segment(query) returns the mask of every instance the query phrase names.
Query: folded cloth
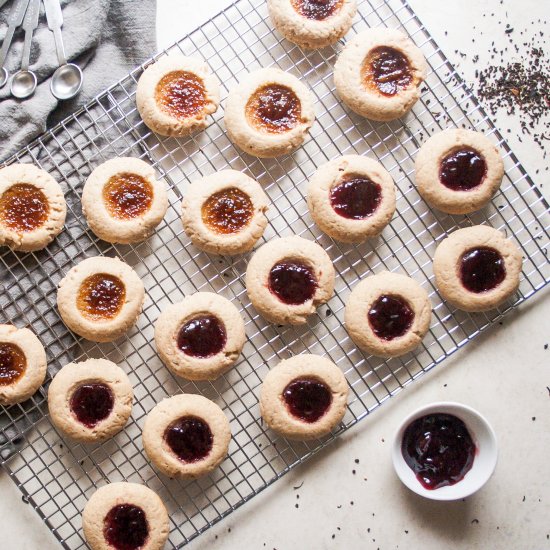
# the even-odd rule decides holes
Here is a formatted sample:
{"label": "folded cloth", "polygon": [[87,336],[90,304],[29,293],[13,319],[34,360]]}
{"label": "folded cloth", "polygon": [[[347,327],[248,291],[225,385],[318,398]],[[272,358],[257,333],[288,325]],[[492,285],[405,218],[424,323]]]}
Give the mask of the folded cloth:
{"label": "folded cloth", "polygon": [[[63,119],[151,56],[156,50],[155,25],[156,6],[154,0],[63,0],[64,25],[62,30],[67,59],[81,66],[84,76],[83,86],[79,95],[70,101],[58,102],[52,95],[49,88],[51,76],[57,67],[57,60],[53,36],[49,30],[42,9],[39,28],[34,33],[31,55],[31,69],[36,72],[39,84],[34,95],[24,101],[11,98],[8,85],[0,89],[0,162],[5,160],[53,125]],[[34,400],[24,405],[15,405],[10,415],[0,413],[0,461],[5,460],[24,445],[24,434],[41,415],[39,407],[33,406]],[[6,66],[12,75],[20,66],[24,33],[19,30],[10,50]],[[0,11],[0,42],[5,34],[7,16],[14,0],[10,1]],[[12,277],[7,273],[1,273],[0,284],[3,276]]]}
{"label": "folded cloth", "polygon": [[[60,102],[53,97],[49,88],[51,76],[58,65],[53,35],[48,28],[42,6],[39,26],[33,36],[30,69],[37,74],[38,84],[35,94],[26,100],[19,100],[11,97],[8,85],[0,89],[0,162],[4,161],[47,129],[66,117],[152,55],[156,49],[156,0],[62,0],[64,24],[62,31],[67,59],[79,65],[83,71],[84,77],[82,91],[72,100]],[[19,69],[21,61],[24,33],[19,29],[11,46],[6,65],[11,75]],[[0,9],[0,41],[5,36],[7,19],[13,0]]]}

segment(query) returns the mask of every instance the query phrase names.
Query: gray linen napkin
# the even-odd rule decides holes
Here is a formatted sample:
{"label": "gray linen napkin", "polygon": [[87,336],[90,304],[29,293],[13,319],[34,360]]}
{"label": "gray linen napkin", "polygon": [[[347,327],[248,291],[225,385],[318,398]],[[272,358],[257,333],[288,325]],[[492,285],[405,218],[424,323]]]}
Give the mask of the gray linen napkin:
{"label": "gray linen napkin", "polygon": [[[34,33],[30,68],[37,73],[39,83],[35,95],[25,100],[16,100],[9,95],[9,84],[0,89],[0,162],[5,160],[47,129],[64,118],[156,52],[156,0],[62,0],[64,23],[62,31],[68,60],[76,63],[83,69],[84,83],[80,94],[71,100],[58,103],[49,90],[50,77],[58,66],[53,37],[47,26],[44,11],[42,6],[39,27]],[[10,51],[6,65],[11,75],[20,68],[24,32],[18,30]],[[14,0],[10,0],[0,11],[0,41],[6,35],[6,20]]]}
{"label": "gray linen napkin", "polygon": [[[0,89],[0,162],[6,159],[44,131],[73,112],[155,53],[156,45],[155,27],[156,0],[64,0],[62,4],[64,18],[63,35],[67,58],[80,66],[84,74],[84,83],[80,94],[72,100],[60,103],[52,96],[49,88],[50,78],[57,66],[53,34],[48,30],[43,8],[41,14],[39,28],[35,31],[31,55],[31,67],[37,74],[39,84],[34,95],[26,100],[16,100],[9,95],[9,86]],[[40,415],[34,399],[24,404],[14,405],[10,415],[0,413],[0,461],[8,458],[20,448],[24,441],[23,434]],[[7,66],[11,74],[20,68],[23,34],[19,29],[10,51]],[[4,37],[6,29],[5,23],[12,1],[0,9],[0,42]]]}

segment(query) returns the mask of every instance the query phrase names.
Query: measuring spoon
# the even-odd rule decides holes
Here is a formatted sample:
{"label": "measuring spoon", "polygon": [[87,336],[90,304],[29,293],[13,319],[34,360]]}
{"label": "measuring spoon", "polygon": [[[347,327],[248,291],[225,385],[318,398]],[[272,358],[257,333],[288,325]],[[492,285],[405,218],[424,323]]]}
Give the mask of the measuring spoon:
{"label": "measuring spoon", "polygon": [[33,33],[38,26],[40,5],[40,0],[30,0],[23,22],[23,28],[25,32],[25,38],[23,50],[21,69],[12,78],[10,88],[12,95],[17,98],[22,99],[29,97],[34,93],[37,85],[37,78],[33,71],[29,71],[29,66]]}
{"label": "measuring spoon", "polygon": [[9,76],[8,70],[4,66],[9,49],[16,29],[21,25],[30,0],[16,0],[12,7],[7,20],[8,28],[0,52],[0,88],[4,86],[7,83]]}
{"label": "measuring spoon", "polygon": [[49,29],[53,32],[59,65],[60,65],[53,75],[50,84],[50,88],[53,95],[60,100],[66,100],[71,98],[78,94],[82,85],[83,77],[81,69],[75,64],[71,63],[67,63],[62,37],[61,30],[63,23],[63,19],[61,7],[59,0],[43,0]]}

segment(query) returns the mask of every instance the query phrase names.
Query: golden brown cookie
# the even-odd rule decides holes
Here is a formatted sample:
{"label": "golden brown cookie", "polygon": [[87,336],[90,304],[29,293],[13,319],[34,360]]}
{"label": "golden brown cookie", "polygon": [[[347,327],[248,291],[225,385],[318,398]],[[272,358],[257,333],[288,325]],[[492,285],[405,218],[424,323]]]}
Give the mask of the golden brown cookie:
{"label": "golden brown cookie", "polygon": [[313,314],[318,306],[328,301],[332,296],[334,288],[334,267],[327,253],[316,243],[297,236],[273,239],[257,250],[250,260],[246,273],[246,285],[248,294],[253,305],[264,318],[273,323],[298,325],[306,322],[308,316]]}
{"label": "golden brown cookie", "polygon": [[167,136],[185,136],[195,131],[205,128],[209,122],[209,116],[218,109],[220,92],[218,79],[213,75],[205,62],[197,58],[173,54],[161,58],[147,67],[139,79],[136,94],[136,102],[137,108],[145,124],[156,133]]}
{"label": "golden brown cookie", "polygon": [[433,266],[436,284],[443,298],[459,309],[475,312],[493,309],[511,297],[519,287],[522,265],[522,254],[518,246],[499,231],[487,226],[479,225],[454,231],[440,243],[435,252]]}
{"label": "golden brown cookie", "polygon": [[290,41],[304,48],[313,49],[321,48],[335,43],[347,33],[351,26],[357,10],[357,0],[268,0],[267,4],[271,21],[280,33]]}
{"label": "golden brown cookie", "polygon": [[217,294],[209,292],[198,292],[185,298],[182,302],[170,305],[163,310],[155,324],[155,342],[158,353],[167,367],[177,375],[192,380],[208,380],[215,379],[228,369],[238,360],[246,339],[243,320],[237,308],[227,299]]}
{"label": "golden brown cookie", "polygon": [[337,92],[345,104],[355,112],[369,119],[379,121],[387,121],[400,118],[410,111],[420,96],[420,87],[427,74],[427,64],[421,50],[404,34],[398,30],[380,27],[366,30],[358,34],[348,41],[338,57],[334,69],[334,80]]}
{"label": "golden brown cookie", "polygon": [[258,182],[241,172],[233,170],[224,170],[192,182],[182,201],[182,221],[185,232],[196,246],[212,254],[234,255],[249,251],[262,235],[267,224],[265,213],[268,207],[268,199]]}
{"label": "golden brown cookie", "polygon": [[294,439],[313,439],[328,434],[342,419],[346,410],[348,391],[348,386],[345,376],[337,366],[325,357],[309,354],[301,354],[281,362],[268,373],[261,387],[260,400],[260,408],[263,419],[270,428],[287,438]]}
{"label": "golden brown cookie", "polygon": [[497,149],[487,137],[479,132],[462,129],[449,129],[431,136],[418,152],[415,163],[417,188],[422,197],[433,207],[451,214],[464,214],[473,212],[483,207],[500,187],[504,173],[503,159]]}
{"label": "golden brown cookie", "polygon": [[251,155],[264,158],[275,157],[289,153],[302,145],[315,118],[312,94],[304,84],[293,75],[275,68],[264,68],[250,73],[229,93],[226,104],[224,118],[227,133],[232,142]]}
{"label": "golden brown cookie", "polygon": [[162,220],[168,207],[168,201],[165,183],[156,179],[155,171],[150,165],[138,158],[120,157],[105,162],[93,170],[84,185],[82,197],[82,210],[92,231],[100,238],[108,242],[125,244],[139,242],[148,238]]}
{"label": "golden brown cookie", "polygon": [[137,550],[161,550],[164,546],[169,534],[169,520],[167,511],[162,501],[157,494],[143,485],[124,482],[119,482],[106,485],[98,489],[92,496],[85,506],[82,517],[82,526],[86,541],[92,550],[112,550],[133,548]]}
{"label": "golden brown cookie", "polygon": [[12,325],[0,325],[0,404],[6,406],[22,402],[30,398],[40,387],[44,381],[47,370],[47,362],[45,350],[41,343],[31,330],[24,328],[19,329]]}
{"label": "golden brown cookie", "polygon": [[57,303],[60,315],[65,323],[72,331],[85,338],[97,342],[108,342],[117,339],[129,330],[135,323],[142,309],[145,295],[142,281],[131,267],[117,258],[101,257],[92,257],[84,260],[72,268],[60,282],[57,297]]}
{"label": "golden brown cookie", "polygon": [[123,429],[132,411],[133,390],[128,378],[122,369],[112,362],[105,359],[89,359],[83,362],[66,364],[56,375],[48,388],[48,404],[51,420],[63,433],[75,440],[86,442],[104,441]]}
{"label": "golden brown cookie", "polygon": [[0,170],[0,246],[8,246],[14,250],[28,252],[43,249],[62,231],[66,216],[66,204],[62,189],[50,174],[30,164],[13,164]]}
{"label": "golden brown cookie", "polygon": [[345,155],[321,165],[309,181],[307,193],[307,200],[311,215],[318,226],[327,234],[337,240],[345,242],[361,242],[380,233],[390,221],[395,211],[395,186],[391,176],[380,163],[372,159],[357,155]]}
{"label": "golden brown cookie", "polygon": [[195,478],[207,474],[218,466],[226,456],[231,436],[229,422],[220,407],[213,402],[200,395],[182,394],[161,401],[148,415],[145,422],[142,435],[145,452],[156,467],[167,476],[182,478]]}
{"label": "golden brown cookie", "polygon": [[376,275],[369,276],[359,282],[353,289],[346,303],[345,318],[346,329],[357,346],[363,350],[376,356],[387,357],[399,356],[411,351],[419,345],[429,329],[432,309],[428,294],[419,284],[410,277],[398,273],[382,272]]}

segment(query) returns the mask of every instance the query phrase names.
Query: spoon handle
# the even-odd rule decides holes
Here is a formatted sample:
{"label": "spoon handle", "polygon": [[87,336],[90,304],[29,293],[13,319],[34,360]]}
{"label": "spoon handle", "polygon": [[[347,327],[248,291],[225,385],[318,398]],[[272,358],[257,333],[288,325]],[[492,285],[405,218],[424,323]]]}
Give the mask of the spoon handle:
{"label": "spoon handle", "polygon": [[25,31],[25,38],[22,57],[22,62],[21,66],[22,70],[28,70],[30,60],[31,46],[33,34],[34,30],[37,28],[39,19],[40,0],[30,0],[29,6],[28,6],[23,23],[23,28]]}
{"label": "spoon handle", "polygon": [[59,65],[65,65],[67,62],[63,42],[61,31],[61,28],[63,24],[63,18],[61,6],[59,0],[43,0],[49,29],[53,32],[57,53]]}
{"label": "spoon handle", "polygon": [[26,10],[30,0],[17,0],[13,5],[7,20],[8,28],[0,52],[0,67],[3,67],[6,59],[7,54],[11,44],[16,28],[21,25]]}

